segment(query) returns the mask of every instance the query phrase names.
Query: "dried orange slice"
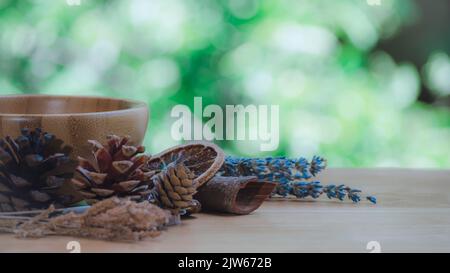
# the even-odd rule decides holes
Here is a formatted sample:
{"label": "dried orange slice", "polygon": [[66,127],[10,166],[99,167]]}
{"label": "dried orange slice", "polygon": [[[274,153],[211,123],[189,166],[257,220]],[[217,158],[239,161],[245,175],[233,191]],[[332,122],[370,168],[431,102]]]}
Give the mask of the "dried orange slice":
{"label": "dried orange slice", "polygon": [[166,150],[154,156],[148,161],[147,166],[150,171],[154,171],[157,173],[170,163],[176,161],[182,163],[195,174],[195,178],[193,182],[197,185],[197,188],[204,184],[212,178],[222,166],[224,162],[225,155],[222,149],[213,143],[203,141],[199,141],[173,147]]}

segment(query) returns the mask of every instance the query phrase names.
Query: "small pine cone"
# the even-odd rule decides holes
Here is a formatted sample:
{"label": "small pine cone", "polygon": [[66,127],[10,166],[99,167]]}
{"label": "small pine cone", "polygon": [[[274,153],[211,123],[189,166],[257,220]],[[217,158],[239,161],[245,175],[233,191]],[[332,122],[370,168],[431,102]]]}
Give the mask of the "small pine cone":
{"label": "small pine cone", "polygon": [[83,158],[79,158],[79,165],[76,169],[75,177],[71,180],[74,186],[90,205],[99,201],[113,196],[124,197],[129,197],[133,200],[138,201],[146,200],[150,193],[151,179],[155,172],[148,171],[145,166],[150,157],[141,153],[145,150],[143,146],[134,146],[129,143],[129,137],[119,137],[111,134],[108,138],[107,144],[103,145],[97,141],[89,141],[93,146],[94,161],[91,162]]}
{"label": "small pine cone", "polygon": [[151,196],[151,201],[161,206],[161,207],[177,211],[182,210],[186,210],[189,212],[197,212],[199,209],[199,205],[198,201],[194,200],[193,196],[196,192],[197,185],[194,182],[196,175],[192,172],[182,163],[172,162],[166,166],[163,170],[152,178],[154,185]]}

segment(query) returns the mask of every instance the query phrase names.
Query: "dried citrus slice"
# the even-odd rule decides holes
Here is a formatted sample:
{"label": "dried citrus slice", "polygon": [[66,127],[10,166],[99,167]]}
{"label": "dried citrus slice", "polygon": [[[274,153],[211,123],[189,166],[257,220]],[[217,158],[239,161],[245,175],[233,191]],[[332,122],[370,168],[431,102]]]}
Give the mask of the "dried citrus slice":
{"label": "dried citrus slice", "polygon": [[152,171],[158,172],[173,161],[181,162],[194,173],[195,177],[193,182],[199,187],[211,179],[223,165],[225,156],[221,148],[214,144],[209,142],[199,141],[177,146],[168,149],[152,157],[147,164],[148,169]]}

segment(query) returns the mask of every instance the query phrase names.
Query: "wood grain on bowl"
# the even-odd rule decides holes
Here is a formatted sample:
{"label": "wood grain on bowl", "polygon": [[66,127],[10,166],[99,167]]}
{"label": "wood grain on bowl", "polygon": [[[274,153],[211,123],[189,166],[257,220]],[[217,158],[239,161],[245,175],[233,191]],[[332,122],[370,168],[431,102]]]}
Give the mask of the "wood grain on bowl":
{"label": "wood grain on bowl", "polygon": [[91,139],[102,141],[110,134],[123,135],[129,135],[135,144],[141,144],[147,128],[148,118],[148,108],[145,103],[128,100],[98,97],[57,96],[31,95],[20,95],[16,96],[0,96],[0,138],[7,136],[18,137],[21,128],[35,128],[39,127],[63,140],[65,144],[74,147],[71,156],[91,157],[91,149],[87,141]]}

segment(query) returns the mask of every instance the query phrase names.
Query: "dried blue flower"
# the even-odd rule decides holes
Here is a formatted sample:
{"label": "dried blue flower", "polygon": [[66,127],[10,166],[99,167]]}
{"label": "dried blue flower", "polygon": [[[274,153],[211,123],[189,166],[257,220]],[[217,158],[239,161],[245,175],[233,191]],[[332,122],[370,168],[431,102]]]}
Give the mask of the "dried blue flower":
{"label": "dried blue flower", "polygon": [[[290,195],[299,198],[303,198],[310,197],[314,199],[319,198],[323,193],[330,199],[337,199],[343,201],[346,197],[356,203],[360,202],[361,198],[359,194],[361,191],[357,189],[354,189],[344,185],[334,186],[336,185],[328,185],[324,186],[318,181],[314,181],[310,182],[296,182],[280,183],[276,188],[273,195],[279,195],[285,197]],[[368,198],[369,202],[375,200],[374,197]]]}
{"label": "dried blue flower", "polygon": [[376,197],[372,196],[368,196],[365,198],[374,204],[378,203],[377,202],[377,201]]}
{"label": "dried blue flower", "polygon": [[[360,190],[351,188],[343,184],[339,185],[323,185],[318,181],[307,182],[307,180],[313,177],[326,168],[326,159],[315,155],[309,163],[305,158],[292,159],[284,157],[246,158],[227,156],[224,164],[218,174],[224,176],[255,176],[262,181],[267,181],[276,182],[277,186],[274,190],[273,195],[282,197],[293,196],[300,198],[310,197],[315,199],[324,194],[330,199],[337,199],[341,201],[347,198],[356,204],[361,201]],[[376,204],[376,198],[372,196],[367,196],[366,199],[375,204]]]}
{"label": "dried blue flower", "polygon": [[310,163],[305,158],[301,157],[297,159],[292,159],[284,157],[249,158],[244,158],[229,156],[228,155],[222,168],[219,172],[219,175],[228,176],[245,176],[254,175],[261,179],[273,179],[289,181],[305,180],[317,175],[321,171],[326,168],[326,160],[318,156],[314,156]]}
{"label": "dried blue flower", "polygon": [[321,171],[326,168],[327,161],[325,159],[318,156],[313,156],[312,160],[311,161],[310,173],[314,176],[315,176]]}

